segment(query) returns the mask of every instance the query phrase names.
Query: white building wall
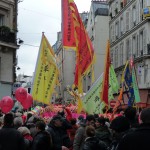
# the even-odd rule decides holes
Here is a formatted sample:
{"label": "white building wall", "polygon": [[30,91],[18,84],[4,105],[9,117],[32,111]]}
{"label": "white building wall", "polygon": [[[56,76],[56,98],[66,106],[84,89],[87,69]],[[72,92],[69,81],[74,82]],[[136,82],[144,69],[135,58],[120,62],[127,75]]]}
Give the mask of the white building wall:
{"label": "white building wall", "polygon": [[95,54],[96,54],[96,62],[94,66],[95,76],[95,80],[98,79],[99,76],[103,73],[104,69],[104,62],[106,51],[107,42],[109,39],[109,17],[107,16],[96,16],[95,21],[94,30],[95,34],[93,42]]}

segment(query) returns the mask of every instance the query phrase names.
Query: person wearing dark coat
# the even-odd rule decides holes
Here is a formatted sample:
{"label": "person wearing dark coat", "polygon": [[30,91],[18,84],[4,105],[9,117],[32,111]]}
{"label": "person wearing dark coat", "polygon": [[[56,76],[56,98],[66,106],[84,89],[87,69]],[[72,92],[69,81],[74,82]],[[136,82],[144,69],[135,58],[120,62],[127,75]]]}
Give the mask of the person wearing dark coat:
{"label": "person wearing dark coat", "polygon": [[129,120],[125,117],[124,116],[121,116],[117,117],[113,120],[112,121],[110,125],[110,128],[112,131],[111,130],[112,134],[112,143],[110,144],[110,148],[111,150],[115,150],[118,144],[124,135],[128,133],[130,128],[130,124]]}
{"label": "person wearing dark coat", "polygon": [[5,115],[4,118],[4,125],[2,129],[0,131],[0,150],[25,150],[25,144],[24,139],[20,132],[16,130],[13,126],[13,121],[14,119],[13,114],[9,113]]}
{"label": "person wearing dark coat", "polygon": [[111,134],[108,128],[105,124],[106,121],[104,117],[101,117],[97,118],[95,125],[96,123],[96,137],[97,137],[101,140],[107,144],[105,145],[108,145],[109,146],[112,140]]}
{"label": "person wearing dark coat", "polygon": [[37,133],[34,138],[33,141],[32,146],[32,150],[52,150],[52,142],[50,134],[46,131],[45,132],[46,123],[45,125],[44,121],[38,121],[36,124]]}
{"label": "person wearing dark coat", "polygon": [[70,125],[69,125],[67,121],[61,116],[59,115],[55,115],[57,116],[54,116],[50,122],[50,125],[49,123],[47,131],[51,134],[53,145],[53,150],[68,150],[68,147],[69,149],[72,145],[71,140],[70,140],[68,135],[67,134],[67,129],[70,129],[68,128],[72,126]]}
{"label": "person wearing dark coat", "polygon": [[85,130],[87,138],[85,139],[82,150],[107,150],[107,145],[102,141],[95,136],[95,128],[92,126],[87,126],[86,128],[86,132]]}
{"label": "person wearing dark coat", "polygon": [[130,132],[123,137],[120,141],[116,149],[117,150],[149,150],[150,148],[150,108],[145,108],[147,109],[143,109],[143,111],[141,113],[140,117],[141,123],[138,128],[131,132]]}

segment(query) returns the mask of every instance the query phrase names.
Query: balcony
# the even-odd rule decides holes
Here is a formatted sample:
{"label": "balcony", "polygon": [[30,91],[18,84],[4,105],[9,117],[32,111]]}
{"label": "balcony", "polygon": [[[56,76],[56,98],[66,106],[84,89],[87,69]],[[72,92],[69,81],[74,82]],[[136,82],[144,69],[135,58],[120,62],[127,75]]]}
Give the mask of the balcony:
{"label": "balcony", "polygon": [[0,29],[0,41],[2,42],[11,43],[15,44],[16,42],[16,33],[15,33],[11,31],[10,30],[9,28],[5,26],[1,26]]}

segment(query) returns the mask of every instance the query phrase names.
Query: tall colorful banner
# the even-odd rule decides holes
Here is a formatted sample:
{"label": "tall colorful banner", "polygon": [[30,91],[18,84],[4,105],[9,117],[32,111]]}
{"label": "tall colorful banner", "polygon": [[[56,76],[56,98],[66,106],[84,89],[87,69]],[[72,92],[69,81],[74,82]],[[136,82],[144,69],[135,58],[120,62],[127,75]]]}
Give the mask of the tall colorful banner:
{"label": "tall colorful banner", "polygon": [[137,103],[141,102],[140,94],[139,93],[139,89],[137,83],[135,72],[134,68],[132,68],[132,79],[134,92],[135,98],[135,102]]}
{"label": "tall colorful banner", "polygon": [[125,84],[128,89],[129,94],[127,95],[129,95],[128,106],[133,106],[135,98],[133,86],[132,75],[132,71],[130,67],[129,63],[128,63],[126,68],[124,77],[125,81]]}
{"label": "tall colorful banner", "polygon": [[[103,75],[105,74],[102,74],[93,85],[83,99],[83,106],[87,113],[91,114],[98,113],[96,114],[102,113],[102,109],[105,107],[105,103],[100,99],[100,95],[99,92],[102,91]],[[114,69],[112,65],[110,65],[109,72],[109,79],[110,83],[109,81],[108,94],[108,100],[112,100],[114,99],[113,95],[114,93],[118,93],[119,88],[118,81],[116,77],[116,75],[114,71]]]}
{"label": "tall colorful banner", "polygon": [[105,106],[103,102],[101,101],[100,97],[99,92],[102,88],[102,86],[103,74],[102,74],[93,85],[83,99],[83,106],[85,110],[88,114],[97,114],[102,113],[102,109],[103,107],[101,106]]}
{"label": "tall colorful banner", "polygon": [[38,56],[35,73],[34,76],[34,80],[32,89],[32,93],[33,99],[39,102],[41,102],[45,104],[50,104],[50,102],[52,95],[54,91],[54,88],[58,82],[58,76],[59,74],[56,62],[56,59],[53,50],[44,34],[43,34]]}
{"label": "tall colorful banner", "polygon": [[109,68],[111,63],[110,58],[110,42],[108,41],[106,50],[105,65],[104,71],[103,84],[102,91],[100,93],[101,100],[107,105],[109,105],[108,100],[108,96],[109,82]]}
{"label": "tall colorful banner", "polygon": [[94,61],[94,50],[92,44],[92,43],[85,28],[81,18],[79,14],[78,10],[73,0],[62,0],[62,10],[63,16],[62,14],[63,22],[62,28],[63,34],[63,46],[66,47],[71,48],[75,48],[76,50],[76,62],[75,75],[74,84],[77,88],[78,86],[78,91],[79,93],[83,93],[82,88],[82,77],[88,73],[89,73],[90,70]]}

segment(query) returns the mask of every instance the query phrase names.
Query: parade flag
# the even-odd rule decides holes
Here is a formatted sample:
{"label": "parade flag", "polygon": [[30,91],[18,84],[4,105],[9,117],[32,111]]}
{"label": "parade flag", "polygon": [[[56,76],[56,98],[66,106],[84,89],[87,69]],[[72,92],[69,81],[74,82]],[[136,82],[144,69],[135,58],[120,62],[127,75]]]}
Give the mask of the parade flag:
{"label": "parade flag", "polygon": [[84,75],[88,74],[91,70],[92,64],[93,64],[95,59],[94,54],[94,50],[92,44],[92,43],[85,28],[81,18],[78,11],[77,7],[73,0],[62,0],[62,10],[63,16],[62,14],[63,22],[62,20],[63,26],[62,24],[63,38],[63,46],[66,47],[76,49],[76,60],[75,75],[74,84],[76,88],[77,86],[79,94],[80,93],[83,93],[82,83],[82,79]]}
{"label": "parade flag", "polygon": [[133,86],[132,75],[132,71],[128,62],[127,63],[127,64],[124,77],[125,81],[125,84],[128,89],[129,94],[127,95],[129,95],[128,106],[133,106],[135,98]]}
{"label": "parade flag", "polygon": [[[83,107],[86,112],[90,114],[96,114],[103,113],[103,108],[107,105],[101,100],[99,92],[101,92],[102,91],[103,77],[104,74],[102,74],[92,86],[88,92],[86,94],[83,99]],[[118,92],[119,87],[118,85],[118,81],[112,65],[111,65],[109,69],[110,69],[109,76],[109,81],[112,81],[109,83],[108,92],[108,99],[109,101],[113,99],[114,99],[113,94],[117,92]]]}
{"label": "parade flag", "polygon": [[108,40],[107,45],[106,51],[105,64],[104,73],[103,80],[103,84],[102,91],[100,93],[101,100],[107,105],[108,105],[108,96],[109,82],[109,70],[111,62],[110,59],[110,43]]}
{"label": "parade flag", "polygon": [[139,93],[139,89],[137,83],[135,72],[134,67],[132,70],[132,79],[134,92],[135,98],[135,102],[137,103],[141,102],[140,96]]}
{"label": "parade flag", "polygon": [[102,105],[103,107],[103,102],[101,101],[99,93],[102,88],[103,73],[95,82],[88,92],[86,94],[83,99],[83,106],[85,110],[88,114],[97,114],[101,113],[102,107],[103,109]]}
{"label": "parade flag", "polygon": [[54,87],[58,84],[58,78],[59,72],[57,67],[55,55],[52,48],[49,43],[47,39],[43,33],[41,43],[38,56],[36,67],[34,75],[34,80],[32,89],[32,93],[33,99],[39,102],[41,102],[45,104],[50,104],[50,102],[52,95],[54,91]]}
{"label": "parade flag", "polygon": [[111,86],[113,94],[114,93],[118,93],[119,88],[119,84],[116,76],[116,73],[115,73],[113,65],[111,63],[109,70],[109,86]]}

